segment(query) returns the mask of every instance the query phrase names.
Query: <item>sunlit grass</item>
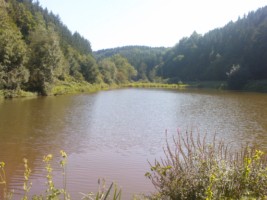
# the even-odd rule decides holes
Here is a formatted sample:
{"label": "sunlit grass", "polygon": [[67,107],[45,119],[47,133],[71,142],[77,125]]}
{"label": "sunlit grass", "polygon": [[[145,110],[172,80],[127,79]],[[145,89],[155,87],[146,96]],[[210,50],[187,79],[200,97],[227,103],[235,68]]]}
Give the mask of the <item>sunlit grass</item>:
{"label": "sunlit grass", "polygon": [[170,84],[162,83],[146,82],[133,82],[131,83],[123,84],[122,87],[126,87],[141,88],[158,88],[175,89],[184,89],[189,85],[185,84]]}
{"label": "sunlit grass", "polygon": [[4,99],[5,97],[5,99],[9,98],[13,98],[28,97],[36,97],[37,95],[37,93],[30,92],[19,89],[20,90],[0,90],[0,98]]}
{"label": "sunlit grass", "polygon": [[91,84],[87,82],[83,81],[78,82],[73,80],[70,80],[66,81],[58,81],[52,89],[51,94],[52,95],[62,95],[66,94],[85,93],[91,93],[103,90],[115,89],[122,88],[156,88],[177,89],[184,89],[188,86],[185,84],[166,84],[162,83],[142,82],[131,82],[123,84],[107,84],[103,83],[97,84]]}
{"label": "sunlit grass", "polygon": [[112,88],[112,86],[105,84],[91,84],[87,82],[76,82],[72,81],[74,82],[59,82],[52,88],[51,95],[62,95],[67,94],[86,93],[91,93],[96,92],[102,90],[106,90]]}

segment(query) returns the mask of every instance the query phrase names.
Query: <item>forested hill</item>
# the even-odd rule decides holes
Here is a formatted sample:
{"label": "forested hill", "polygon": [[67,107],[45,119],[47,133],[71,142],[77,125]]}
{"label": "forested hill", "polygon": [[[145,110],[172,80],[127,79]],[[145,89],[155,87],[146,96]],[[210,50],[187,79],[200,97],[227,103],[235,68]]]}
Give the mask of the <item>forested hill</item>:
{"label": "forested hill", "polygon": [[0,0],[0,90],[16,90],[20,89],[37,92],[47,96],[56,82],[67,78],[79,81],[86,81],[93,83],[97,81],[98,77],[98,72],[96,62],[92,54],[91,46],[89,41],[76,32],[73,35],[70,30],[63,24],[58,16],[41,7],[37,1],[27,0]]}
{"label": "forested hill", "polygon": [[243,17],[234,22],[229,22],[226,26],[211,31],[203,35],[199,35],[195,32],[190,36],[182,39],[172,48],[154,48],[142,46],[129,46],[92,52],[91,43],[77,32],[73,33],[61,22],[60,17],[41,7],[37,1],[29,0],[0,0],[0,96],[5,91],[18,91],[22,90],[36,92],[43,95],[48,95],[57,86],[89,83],[94,84],[119,84],[134,81],[158,81],[167,80],[174,83],[192,81],[220,80],[227,81],[230,88],[235,89],[241,89],[249,80],[262,80],[267,79],[267,7],[262,8]]}
{"label": "forested hill", "polygon": [[135,80],[150,81],[155,81],[156,77],[156,68],[162,61],[164,53],[168,50],[168,48],[162,47],[158,47],[136,46],[123,46],[125,47],[121,47],[101,50],[93,52],[93,54],[97,60],[102,60],[115,55],[119,54],[125,57],[129,62],[137,71],[138,72],[136,78],[135,76]]}
{"label": "forested hill", "polygon": [[241,89],[250,80],[260,80],[267,79],[267,6],[259,9],[255,12],[251,12],[246,16],[240,18],[235,22],[230,22],[226,25],[224,27],[213,30],[203,35],[203,36],[194,32],[190,37],[186,37],[180,40],[178,44],[176,45],[164,55],[163,60],[158,71],[158,75],[164,78],[169,78],[174,81],[183,81],[228,80],[229,87],[233,89]]}

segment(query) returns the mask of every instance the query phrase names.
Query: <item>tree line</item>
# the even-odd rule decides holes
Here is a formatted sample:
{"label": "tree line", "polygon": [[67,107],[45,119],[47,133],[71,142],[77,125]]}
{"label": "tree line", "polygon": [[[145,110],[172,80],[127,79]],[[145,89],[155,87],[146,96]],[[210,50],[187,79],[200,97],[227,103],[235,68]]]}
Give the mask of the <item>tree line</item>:
{"label": "tree line", "polygon": [[174,47],[170,48],[161,47],[157,48],[142,46],[129,46],[92,52],[90,41],[86,39],[77,32],[73,33],[64,25],[59,16],[41,7],[37,1],[29,0],[0,0],[0,90],[23,90],[37,92],[43,95],[48,95],[55,84],[61,81],[66,81],[70,80],[78,82],[85,81],[92,84],[119,84],[133,81],[154,82],[165,81],[172,83],[195,81],[227,81],[230,89],[242,89],[249,80],[262,80],[267,79],[267,6],[251,12],[234,22],[230,22],[223,27],[212,30],[203,35],[193,32],[191,36],[182,38]]}
{"label": "tree line", "polygon": [[59,16],[52,13],[40,6],[38,1],[26,0],[0,0],[0,90],[22,90],[37,92],[42,95],[48,95],[54,85],[59,81],[73,80],[76,81],[86,81],[92,84],[105,82],[110,83],[112,82],[119,83],[128,81],[136,75],[136,70],[129,64],[128,60],[119,55],[115,55],[111,58],[105,59],[98,64],[92,53],[91,45],[89,41],[76,32],[72,33],[61,21]]}
{"label": "tree line", "polygon": [[159,78],[156,73],[156,66],[157,66],[162,62],[164,53],[168,50],[168,48],[162,47],[157,47],[137,46],[124,46],[126,47],[121,47],[109,49],[105,49],[94,52],[93,53],[96,59],[99,60],[119,54],[126,58],[132,66],[136,69],[137,73],[134,79],[136,81],[152,82],[155,81]]}
{"label": "tree line", "polygon": [[218,28],[203,35],[193,32],[191,36],[182,38],[178,43],[163,56],[163,60],[158,70],[158,75],[169,79],[174,82],[181,80],[182,81],[190,81],[223,80],[228,82],[229,89],[242,89],[245,84],[250,80],[260,80],[267,79],[267,6],[257,10],[256,12],[251,12],[234,22],[230,22],[222,28]]}
{"label": "tree line", "polygon": [[164,80],[170,83],[188,82],[197,81],[227,81],[229,89],[242,89],[249,81],[262,80],[267,80],[267,6],[242,16],[235,22],[231,21],[223,27],[212,30],[203,35],[199,34],[195,31],[188,37],[183,37],[173,48],[155,48],[139,46],[129,46],[111,49],[107,49],[94,52],[95,58],[101,59],[118,53],[126,57],[130,63],[134,66],[137,71],[137,75],[136,80],[155,81],[160,81]]}

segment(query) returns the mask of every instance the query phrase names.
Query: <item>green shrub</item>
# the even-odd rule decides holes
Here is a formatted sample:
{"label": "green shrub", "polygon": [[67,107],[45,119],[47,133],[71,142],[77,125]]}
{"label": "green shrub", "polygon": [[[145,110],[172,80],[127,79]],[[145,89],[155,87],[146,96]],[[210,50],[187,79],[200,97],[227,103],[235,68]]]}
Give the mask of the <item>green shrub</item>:
{"label": "green shrub", "polygon": [[36,97],[37,95],[36,93],[28,92],[23,90],[17,89],[19,90],[4,90],[0,91],[0,98],[2,97],[7,99],[10,98],[26,97]]}
{"label": "green shrub", "polygon": [[149,198],[152,199],[181,200],[188,199],[192,200],[197,199],[213,200],[212,199],[267,199],[267,157],[263,152],[247,146],[241,147],[239,151],[233,150],[222,141],[216,141],[216,136],[211,144],[206,141],[206,137],[201,138],[199,135],[195,138],[192,133],[187,133],[183,135],[178,133],[178,138],[173,138],[173,147],[168,140],[165,150],[165,158],[158,161],[156,159],[154,165],[150,163],[152,171],[145,174],[152,182],[158,192]]}

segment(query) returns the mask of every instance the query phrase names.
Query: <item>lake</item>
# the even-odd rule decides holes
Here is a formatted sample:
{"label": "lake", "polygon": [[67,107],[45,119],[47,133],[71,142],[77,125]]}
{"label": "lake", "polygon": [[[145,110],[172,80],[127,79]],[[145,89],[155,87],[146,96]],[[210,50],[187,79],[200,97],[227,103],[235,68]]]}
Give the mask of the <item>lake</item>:
{"label": "lake", "polygon": [[25,156],[29,161],[29,165],[32,170],[31,180],[33,184],[30,194],[39,194],[45,190],[45,165],[42,160],[44,155],[50,154],[54,155],[53,167],[56,186],[62,187],[62,174],[59,166],[60,150],[66,151],[68,155],[67,174],[67,188],[73,199],[81,199],[81,193],[96,192],[98,187],[98,178],[104,178],[109,185],[113,180],[122,190],[122,199],[130,199],[133,194],[154,192],[154,187],[144,175],[150,168],[148,161],[153,162],[155,158],[163,157],[162,147],[164,146],[167,132],[167,137],[174,135],[178,132],[193,131],[193,133],[207,134],[213,137],[215,133],[221,138],[236,145],[248,142],[261,146],[263,149],[267,149],[267,94],[222,91],[188,90],[179,91],[173,90],[149,89],[119,89],[89,94],[70,95],[53,97],[43,97],[31,99],[24,98],[0,101],[0,161],[5,161],[8,180],[9,189],[14,189],[14,196],[17,200],[22,193],[23,175],[24,168],[22,160]]}

